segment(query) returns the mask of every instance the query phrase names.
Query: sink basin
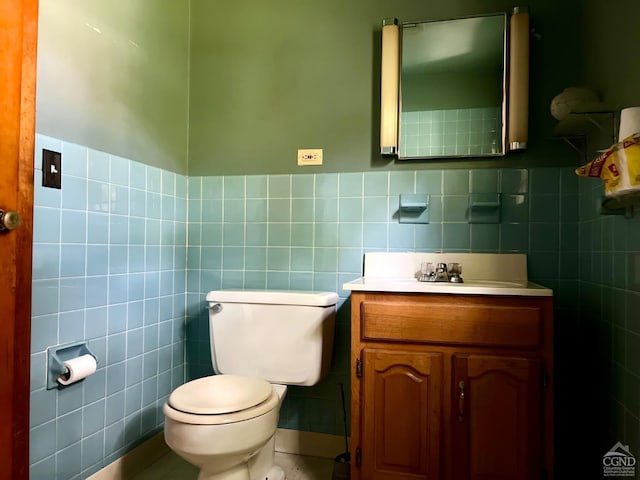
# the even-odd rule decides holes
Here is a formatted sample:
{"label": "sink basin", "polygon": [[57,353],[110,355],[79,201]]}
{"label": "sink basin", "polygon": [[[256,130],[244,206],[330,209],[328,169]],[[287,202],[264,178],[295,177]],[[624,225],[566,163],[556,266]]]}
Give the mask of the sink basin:
{"label": "sink basin", "polygon": [[[353,291],[462,294],[487,295],[553,296],[552,290],[528,281],[525,254],[520,254],[426,253],[377,252],[365,254],[364,269],[364,276],[343,285],[344,290]],[[441,263],[458,262],[462,268],[463,283],[439,282],[422,282],[417,280],[422,262]]]}

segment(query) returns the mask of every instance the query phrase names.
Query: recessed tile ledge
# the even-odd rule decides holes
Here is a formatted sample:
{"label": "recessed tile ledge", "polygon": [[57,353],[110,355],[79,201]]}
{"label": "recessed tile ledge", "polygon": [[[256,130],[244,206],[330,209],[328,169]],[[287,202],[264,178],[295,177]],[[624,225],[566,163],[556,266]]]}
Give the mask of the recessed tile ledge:
{"label": "recessed tile ledge", "polygon": [[[387,292],[406,293],[432,293],[455,294],[526,296],[553,296],[553,290],[528,281],[527,274],[526,254],[493,254],[459,253],[374,252],[365,254],[364,276],[344,284],[343,289],[349,291]],[[432,282],[418,282],[422,262],[441,263],[457,262],[461,264],[464,283]]]}

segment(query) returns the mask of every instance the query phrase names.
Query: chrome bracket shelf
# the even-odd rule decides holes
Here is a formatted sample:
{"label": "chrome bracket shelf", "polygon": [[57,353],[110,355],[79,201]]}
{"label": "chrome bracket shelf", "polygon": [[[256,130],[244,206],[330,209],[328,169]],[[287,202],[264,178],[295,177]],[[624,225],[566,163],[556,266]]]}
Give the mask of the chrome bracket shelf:
{"label": "chrome bracket shelf", "polygon": [[611,143],[616,143],[618,134],[617,128],[616,111],[602,111],[571,113],[557,124],[553,133],[554,137],[561,138],[574,150],[580,154],[585,163],[588,153],[588,137],[597,132],[611,133]]}
{"label": "chrome bracket shelf", "polygon": [[623,215],[625,219],[630,219],[634,217],[635,210],[635,206],[640,205],[640,192],[632,192],[634,193],[624,194],[618,197],[602,197],[599,202],[600,210],[599,214],[608,215]]}

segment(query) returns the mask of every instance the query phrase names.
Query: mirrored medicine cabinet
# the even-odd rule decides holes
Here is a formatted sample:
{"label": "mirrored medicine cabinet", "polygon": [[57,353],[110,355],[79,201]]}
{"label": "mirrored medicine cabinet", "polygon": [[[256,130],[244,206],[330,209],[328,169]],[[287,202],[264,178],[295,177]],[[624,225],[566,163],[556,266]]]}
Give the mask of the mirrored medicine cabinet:
{"label": "mirrored medicine cabinet", "polygon": [[446,20],[399,23],[398,19],[385,19],[382,26],[381,125],[381,154],[403,160],[503,156],[508,152],[526,148],[528,107],[529,24],[528,11],[522,7],[517,7],[510,13],[500,13]]}

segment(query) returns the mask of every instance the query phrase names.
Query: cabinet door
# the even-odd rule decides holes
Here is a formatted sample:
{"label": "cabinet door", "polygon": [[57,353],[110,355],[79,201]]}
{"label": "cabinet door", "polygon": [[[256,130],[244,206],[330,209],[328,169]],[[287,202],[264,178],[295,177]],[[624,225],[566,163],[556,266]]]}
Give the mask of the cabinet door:
{"label": "cabinet door", "polygon": [[541,365],[539,360],[534,359],[481,355],[453,355],[452,409],[452,449],[453,479],[458,480],[520,480],[539,479],[542,461],[541,452],[541,379]]}
{"label": "cabinet door", "polygon": [[363,349],[361,454],[362,458],[362,480],[415,479],[434,480],[440,478],[442,403],[442,355],[438,353],[412,352],[371,349]]}

